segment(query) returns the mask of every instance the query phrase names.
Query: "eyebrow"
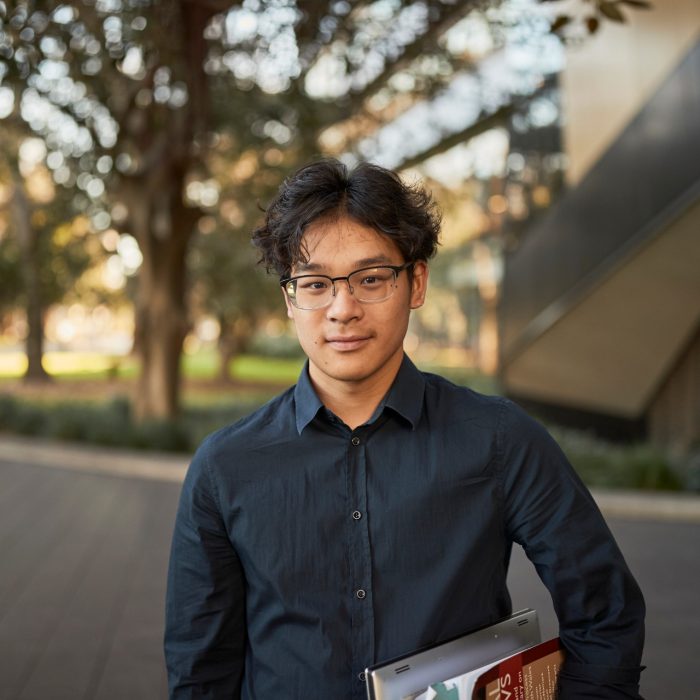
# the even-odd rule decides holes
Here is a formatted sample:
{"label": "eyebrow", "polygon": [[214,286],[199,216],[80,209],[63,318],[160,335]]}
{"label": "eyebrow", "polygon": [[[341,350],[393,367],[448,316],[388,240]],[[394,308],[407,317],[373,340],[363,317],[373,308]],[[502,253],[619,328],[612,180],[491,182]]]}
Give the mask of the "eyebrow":
{"label": "eyebrow", "polygon": [[[384,255],[377,256],[360,259],[355,261],[353,268],[355,270],[376,265],[392,265],[394,264],[388,256]],[[318,272],[323,271],[327,267],[319,263],[307,262],[309,263],[299,263],[296,267],[295,273],[310,272]]]}

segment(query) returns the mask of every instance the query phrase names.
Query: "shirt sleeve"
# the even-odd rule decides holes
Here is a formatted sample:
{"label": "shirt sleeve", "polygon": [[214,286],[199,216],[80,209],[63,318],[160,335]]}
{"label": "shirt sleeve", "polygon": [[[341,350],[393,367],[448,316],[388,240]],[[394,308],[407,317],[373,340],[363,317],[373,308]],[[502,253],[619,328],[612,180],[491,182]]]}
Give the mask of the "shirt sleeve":
{"label": "shirt sleeve", "polygon": [[245,655],[245,586],[241,564],[226,532],[219,507],[217,494],[207,460],[206,442],[194,457],[184,482],[177,513],[171,549],[166,600],[166,617],[164,647],[168,674],[170,700],[239,698]]}
{"label": "shirt sleeve", "polygon": [[595,502],[556,443],[541,426],[510,402],[504,402],[499,434],[499,447],[507,534],[522,546],[551,595],[560,626],[560,637],[567,654],[560,676],[558,699],[563,700],[626,700],[639,698],[640,665],[643,646],[645,605],[641,592]]}

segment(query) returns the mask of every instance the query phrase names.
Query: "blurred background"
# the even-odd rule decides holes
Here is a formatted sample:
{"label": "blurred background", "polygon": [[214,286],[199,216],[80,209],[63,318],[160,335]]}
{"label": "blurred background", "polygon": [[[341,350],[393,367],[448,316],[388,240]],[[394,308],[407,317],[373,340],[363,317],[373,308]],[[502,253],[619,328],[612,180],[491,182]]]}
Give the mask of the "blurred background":
{"label": "blurred background", "polygon": [[[84,3],[0,2],[0,421],[5,430],[186,451],[227,417],[220,411],[244,412],[296,378],[302,360],[273,278],[258,267],[248,236],[285,175],[320,155],[334,155],[350,165],[366,158],[426,182],[444,210],[443,247],[433,266],[429,302],[414,318],[405,348],[419,364],[485,390],[509,394],[554,425],[570,426],[605,439],[647,444],[637,477],[671,487],[700,487],[698,468],[688,459],[700,440],[700,235],[700,102],[698,80],[700,10],[691,0],[546,2],[429,2],[165,2],[99,0]],[[75,419],[76,401],[85,402],[94,425]],[[576,452],[580,435],[559,436]]]}
{"label": "blurred background", "polygon": [[[99,446],[99,452],[64,453],[77,465],[84,456],[127,447],[137,473],[144,451],[174,452],[182,462],[207,433],[247,413],[295,381],[303,362],[274,277],[261,269],[248,239],[265,206],[289,172],[320,156],[335,156],[350,165],[368,159],[427,184],[444,212],[442,246],[432,265],[428,303],[413,316],[404,347],[419,366],[485,392],[509,395],[545,422],[591,487],[673,492],[700,490],[700,8],[696,0],[414,0],[242,0],[88,0],[61,2],[0,0],[0,459],[22,461],[8,445],[47,444],[62,466],[57,444]],[[25,470],[8,472],[5,499],[17,509],[1,540],[17,553],[27,511],[37,492]],[[181,471],[175,469],[165,497],[161,532],[148,549],[161,570]],[[75,694],[31,694],[30,670],[24,670],[12,697],[98,697],[99,673]],[[160,690],[122,690],[109,697],[157,697]],[[24,573],[6,574],[7,590],[21,591]],[[62,475],[52,488],[72,489]]]}

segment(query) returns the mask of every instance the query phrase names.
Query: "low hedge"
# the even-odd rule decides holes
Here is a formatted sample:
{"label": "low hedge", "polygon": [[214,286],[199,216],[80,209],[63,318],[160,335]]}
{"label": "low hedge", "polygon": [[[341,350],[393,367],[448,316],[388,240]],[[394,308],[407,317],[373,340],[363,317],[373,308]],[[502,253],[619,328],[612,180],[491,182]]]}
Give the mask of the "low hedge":
{"label": "low hedge", "polygon": [[257,406],[259,402],[244,402],[230,407],[198,408],[186,409],[177,420],[154,420],[138,422],[134,418],[129,401],[125,398],[119,398],[103,403],[61,401],[49,404],[21,400],[9,395],[0,395],[0,430],[11,433],[53,439],[109,446],[171,452],[193,452],[204,437],[214,430],[247,414]]}
{"label": "low hedge", "polygon": [[672,464],[670,459],[659,449],[646,443],[628,444],[612,444],[597,438],[593,435],[584,431],[553,428],[551,432],[584,482],[591,487],[617,489],[662,490],[681,490],[692,487],[691,483],[686,484]]}
{"label": "low hedge", "polygon": [[[188,407],[177,420],[136,422],[128,399],[120,398],[103,403],[64,401],[49,403],[31,402],[0,393],[0,431],[60,440],[83,442],[107,446],[192,453],[207,434],[246,415],[261,404],[260,398],[241,399],[235,405]],[[581,431],[553,428],[551,432],[587,486],[601,488],[658,490],[700,490],[700,463],[697,471],[675,469],[668,458],[660,451],[647,444],[627,445],[613,445]]]}

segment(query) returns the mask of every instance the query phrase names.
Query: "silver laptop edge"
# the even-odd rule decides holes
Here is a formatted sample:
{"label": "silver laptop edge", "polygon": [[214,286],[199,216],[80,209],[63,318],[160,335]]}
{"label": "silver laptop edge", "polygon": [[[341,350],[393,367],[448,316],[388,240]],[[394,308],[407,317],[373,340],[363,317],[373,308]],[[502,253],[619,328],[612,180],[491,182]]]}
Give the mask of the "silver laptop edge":
{"label": "silver laptop edge", "polygon": [[506,619],[437,645],[369,667],[366,671],[367,692],[369,700],[399,700],[425,689],[432,684],[441,682],[496,661],[500,658],[537,644],[541,641],[536,610],[526,609],[514,613]]}

